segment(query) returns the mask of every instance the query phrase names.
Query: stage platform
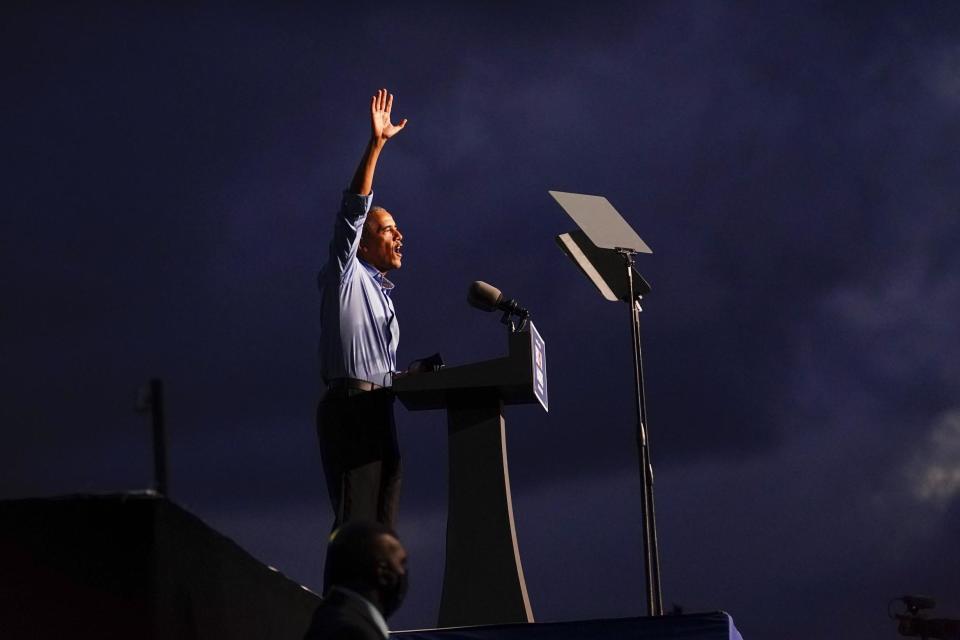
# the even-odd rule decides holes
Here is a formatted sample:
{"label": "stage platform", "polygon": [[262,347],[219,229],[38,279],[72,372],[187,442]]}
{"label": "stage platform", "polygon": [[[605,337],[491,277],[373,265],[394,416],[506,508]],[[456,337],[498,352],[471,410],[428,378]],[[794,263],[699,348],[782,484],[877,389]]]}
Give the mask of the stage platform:
{"label": "stage platform", "polygon": [[391,635],[399,640],[659,640],[743,640],[728,613],[718,611],[707,613],[614,619],[525,624],[497,625],[444,629],[395,632]]}
{"label": "stage platform", "polygon": [[[321,598],[261,562],[179,506],[151,492],[0,501],[0,637],[4,640],[35,640],[73,638],[167,640],[296,640],[301,639]],[[730,617],[722,612],[658,617],[505,625],[394,632],[393,638],[404,640],[742,640]],[[321,539],[315,553],[324,552]]]}

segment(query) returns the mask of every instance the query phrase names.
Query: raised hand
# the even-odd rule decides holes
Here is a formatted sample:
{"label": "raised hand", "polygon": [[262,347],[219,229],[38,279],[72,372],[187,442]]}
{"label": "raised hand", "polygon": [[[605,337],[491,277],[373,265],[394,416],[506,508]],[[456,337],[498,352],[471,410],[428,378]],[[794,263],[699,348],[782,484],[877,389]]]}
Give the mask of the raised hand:
{"label": "raised hand", "polygon": [[372,137],[369,141],[352,180],[349,188],[352,193],[366,195],[371,193],[373,179],[378,158],[386,142],[406,126],[407,120],[403,119],[397,125],[392,124],[390,116],[393,102],[393,95],[388,93],[386,89],[380,89],[371,99],[370,111],[371,115]]}
{"label": "raised hand", "polygon": [[403,119],[396,125],[392,124],[390,116],[393,102],[393,95],[388,93],[386,89],[379,89],[376,95],[371,98],[371,117],[372,133],[373,139],[381,144],[395,135],[407,125],[407,119]]}

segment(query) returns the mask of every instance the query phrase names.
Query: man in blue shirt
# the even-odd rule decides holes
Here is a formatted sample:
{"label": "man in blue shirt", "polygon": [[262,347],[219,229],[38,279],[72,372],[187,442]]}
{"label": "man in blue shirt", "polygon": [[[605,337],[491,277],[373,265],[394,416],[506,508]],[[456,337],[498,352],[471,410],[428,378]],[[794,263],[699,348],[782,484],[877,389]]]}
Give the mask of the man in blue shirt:
{"label": "man in blue shirt", "polygon": [[354,519],[377,521],[393,529],[397,518],[401,469],[390,384],[395,370],[399,328],[390,292],[395,287],[384,274],[401,266],[403,236],[389,212],[379,206],[371,208],[373,179],[378,158],[386,142],[406,126],[406,118],[395,125],[391,121],[393,95],[382,89],[371,99],[370,112],[372,134],[348,190],[344,193],[329,249],[329,257],[318,278],[321,295],[321,337],[320,352],[321,374],[328,388],[318,407],[317,430],[328,491],[335,516],[333,528]]}

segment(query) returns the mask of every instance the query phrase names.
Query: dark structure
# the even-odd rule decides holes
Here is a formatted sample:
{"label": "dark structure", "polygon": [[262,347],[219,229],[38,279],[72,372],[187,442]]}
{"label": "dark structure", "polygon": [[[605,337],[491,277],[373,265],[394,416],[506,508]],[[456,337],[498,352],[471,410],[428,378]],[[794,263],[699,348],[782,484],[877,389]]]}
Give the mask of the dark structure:
{"label": "dark structure", "polygon": [[[188,640],[302,639],[321,598],[263,564],[188,512],[154,493],[138,493],[97,496],[74,496],[0,502],[0,635],[5,640],[64,638]],[[729,615],[717,613],[537,624],[515,624],[392,633],[397,640],[604,640],[613,638],[715,640],[742,640]]]}
{"label": "dark structure", "polygon": [[57,638],[220,639],[276,639],[301,638],[320,598],[253,558],[236,544],[169,500],[151,493],[96,496],[77,496],[0,502],[0,628],[4,640]]}
{"label": "dark structure", "polygon": [[475,627],[401,632],[390,634],[396,640],[624,640],[744,640],[729,615],[721,611],[705,613],[644,617],[529,624],[491,625]]}

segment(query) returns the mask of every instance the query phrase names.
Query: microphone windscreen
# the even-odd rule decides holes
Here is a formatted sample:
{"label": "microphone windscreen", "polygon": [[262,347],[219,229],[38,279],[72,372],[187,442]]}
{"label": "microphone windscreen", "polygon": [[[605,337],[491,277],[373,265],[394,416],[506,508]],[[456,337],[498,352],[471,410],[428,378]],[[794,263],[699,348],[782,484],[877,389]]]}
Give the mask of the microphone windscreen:
{"label": "microphone windscreen", "polygon": [[467,301],[472,306],[484,311],[494,311],[502,298],[502,292],[498,289],[487,283],[482,281],[475,281],[471,285],[468,291]]}

